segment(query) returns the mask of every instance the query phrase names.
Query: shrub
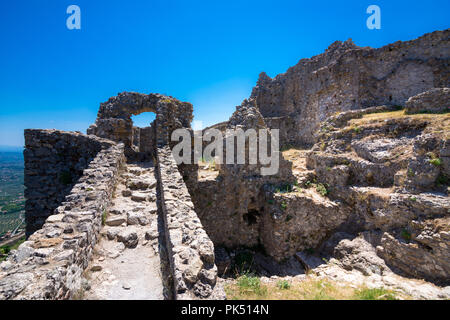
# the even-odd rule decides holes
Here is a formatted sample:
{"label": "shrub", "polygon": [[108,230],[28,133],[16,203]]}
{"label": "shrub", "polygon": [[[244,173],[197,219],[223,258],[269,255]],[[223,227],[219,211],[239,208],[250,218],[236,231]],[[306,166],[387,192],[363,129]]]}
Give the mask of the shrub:
{"label": "shrub", "polygon": [[290,289],[291,285],[290,284],[287,280],[281,280],[277,282],[277,287],[281,290],[286,290]]}
{"label": "shrub", "polygon": [[437,166],[441,166],[442,164],[442,160],[439,158],[436,158],[428,160],[432,165]]}
{"label": "shrub", "polygon": [[318,183],[316,186],[316,191],[323,196],[325,196],[329,194],[329,189],[328,191],[327,186],[321,183]]}
{"label": "shrub", "polygon": [[239,277],[237,282],[239,289],[241,293],[253,293],[259,296],[263,296],[267,293],[267,289],[266,287],[262,287],[259,278],[255,276],[245,274],[245,275]]}

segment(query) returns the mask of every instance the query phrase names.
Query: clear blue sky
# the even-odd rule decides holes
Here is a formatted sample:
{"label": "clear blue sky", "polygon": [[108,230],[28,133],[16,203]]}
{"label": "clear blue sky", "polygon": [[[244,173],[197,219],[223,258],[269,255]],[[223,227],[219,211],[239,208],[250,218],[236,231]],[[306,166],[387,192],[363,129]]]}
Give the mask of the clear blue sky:
{"label": "clear blue sky", "polygon": [[[227,119],[244,98],[248,98],[261,70],[272,77],[285,71],[300,59],[321,53],[334,41],[352,38],[357,45],[377,47],[399,40],[411,40],[425,33],[450,27],[450,0],[406,1],[359,0],[355,1],[259,1],[133,0],[88,0],[17,0],[2,2],[0,9],[0,145],[22,146],[24,128],[52,128],[84,131],[94,120],[100,103],[122,91],[155,92],[171,95],[181,100],[193,103],[195,119],[209,125]],[[369,30],[366,26],[366,8],[372,4],[380,5],[382,15],[382,30]],[[68,30],[66,26],[66,7],[76,3],[81,9],[82,30]],[[137,124],[144,125],[147,118],[143,117]]]}

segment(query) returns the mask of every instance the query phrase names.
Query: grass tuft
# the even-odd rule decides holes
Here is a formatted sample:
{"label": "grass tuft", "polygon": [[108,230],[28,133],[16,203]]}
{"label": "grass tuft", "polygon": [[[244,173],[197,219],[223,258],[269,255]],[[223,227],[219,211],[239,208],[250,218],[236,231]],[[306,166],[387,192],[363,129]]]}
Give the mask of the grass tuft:
{"label": "grass tuft", "polygon": [[387,290],[383,288],[374,288],[370,289],[368,288],[364,288],[359,290],[355,293],[355,298],[359,300],[398,300],[395,296],[394,292]]}

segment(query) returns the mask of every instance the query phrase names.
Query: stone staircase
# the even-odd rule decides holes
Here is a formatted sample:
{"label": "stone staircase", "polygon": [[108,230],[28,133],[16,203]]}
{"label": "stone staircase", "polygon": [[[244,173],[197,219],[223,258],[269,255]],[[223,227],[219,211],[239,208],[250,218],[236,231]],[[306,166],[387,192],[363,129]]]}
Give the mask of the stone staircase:
{"label": "stone staircase", "polygon": [[156,200],[156,181],[153,164],[148,162],[142,163],[127,164],[121,176],[113,198],[112,205],[103,220],[104,226],[101,232],[101,238],[94,250],[94,256],[85,274],[85,299],[118,299],[139,300],[148,299],[155,300],[168,298],[163,281],[163,266],[160,256],[164,248],[163,240],[160,236],[163,232],[163,227],[159,224]]}

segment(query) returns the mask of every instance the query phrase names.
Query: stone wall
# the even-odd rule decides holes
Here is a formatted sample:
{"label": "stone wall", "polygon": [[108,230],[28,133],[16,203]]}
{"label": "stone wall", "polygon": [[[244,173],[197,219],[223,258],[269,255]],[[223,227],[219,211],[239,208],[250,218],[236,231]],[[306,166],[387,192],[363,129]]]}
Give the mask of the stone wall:
{"label": "stone wall", "polygon": [[265,117],[264,120],[268,128],[273,129],[279,129],[279,143],[280,149],[288,148],[294,146],[298,144],[297,138],[297,132],[298,128],[297,128],[295,120],[289,117]]}
{"label": "stone wall", "polygon": [[[152,144],[155,144],[154,137],[151,133],[152,129],[147,128],[139,130],[139,135],[140,139],[139,143],[134,141],[135,137],[131,116],[140,114],[146,112],[152,112],[156,113],[156,122],[158,123],[159,137],[161,140],[157,143],[170,143],[170,134],[174,129],[184,127],[189,127],[193,117],[192,115],[193,109],[192,104],[186,102],[182,102],[172,97],[159,94],[144,94],[132,92],[123,92],[105,102],[100,105],[96,122],[88,128],[87,133],[92,134],[118,142],[124,143],[127,157],[133,157],[137,151],[141,151],[141,145],[148,143],[150,138]],[[143,149],[148,149],[145,145]]]}
{"label": "stone wall", "polygon": [[[292,164],[282,158],[280,153],[276,152],[279,162],[279,169],[277,174],[264,176],[261,173],[262,164],[249,164],[248,158],[249,152],[249,142],[246,138],[245,149],[246,164],[237,164],[236,154],[234,164],[220,164],[218,175],[214,180],[190,179],[187,182],[196,210],[208,234],[216,245],[230,248],[240,246],[255,247],[261,244],[261,235],[269,230],[263,228],[263,215],[267,204],[264,193],[263,187],[268,184],[274,185],[282,183],[294,182],[295,178],[292,174]],[[244,102],[233,114],[222,130],[235,130],[239,128],[245,131],[249,129],[267,129],[264,119],[258,110]],[[224,138],[224,159],[226,156],[226,143]],[[268,140],[272,138],[269,134]]]}
{"label": "stone wall", "polygon": [[30,129],[25,131],[25,148],[24,152],[25,172],[25,198],[27,199],[25,208],[26,212],[26,233],[28,237],[34,232],[42,227],[47,217],[52,214],[70,192],[92,160],[101,149],[111,145],[108,142],[78,133],[49,130],[38,130]]}
{"label": "stone wall", "polygon": [[[0,264],[0,300],[9,299],[65,299],[76,298],[81,286],[81,274],[87,266],[94,247],[97,242],[102,224],[102,218],[108,207],[118,178],[120,169],[124,161],[124,148],[122,144],[117,145],[113,142],[92,136],[88,136],[77,133],[64,132],[53,130],[31,130],[26,132],[28,150],[33,150],[32,154],[36,156],[42,151],[40,167],[48,169],[39,173],[54,175],[53,168],[60,164],[52,162],[64,156],[58,154],[57,150],[71,152],[77,156],[81,154],[85,157],[92,154],[93,158],[87,165],[82,174],[63,201],[46,220],[42,228],[35,232],[10,256],[8,260]],[[37,166],[38,158],[31,157],[31,151],[27,160],[35,159],[31,163]],[[80,152],[79,148],[87,148],[91,151]],[[71,145],[72,150],[67,150],[62,147]],[[81,158],[70,163],[78,164]],[[82,170],[83,162],[77,170]],[[43,186],[51,186],[48,182]],[[32,167],[28,166],[27,171]]]}
{"label": "stone wall", "polygon": [[404,105],[408,98],[415,95],[436,87],[450,87],[450,82],[448,68],[450,56],[450,29],[427,34],[415,40],[403,42],[399,41],[378,49],[357,46],[350,40],[344,42],[336,41],[324,53],[308,59],[303,59],[296,65],[272,79],[262,72],[256,86],[253,90],[250,99],[265,118],[272,117],[288,117],[296,123],[296,130],[291,138],[301,143],[314,143],[314,133],[318,128],[319,123],[337,112],[381,105]]}
{"label": "stone wall", "polygon": [[139,151],[143,153],[147,153],[152,155],[153,156],[154,156],[155,144],[155,129],[154,124],[153,122],[152,126],[146,127],[140,129],[140,147]]}
{"label": "stone wall", "polygon": [[157,148],[157,163],[158,185],[165,226],[166,244],[168,249],[175,299],[185,299],[206,298],[210,297],[216,284],[217,274],[217,268],[214,262],[214,246],[205,231],[195,211],[189,193],[176,164],[175,160],[169,147],[165,146]]}
{"label": "stone wall", "polygon": [[418,95],[409,98],[405,105],[407,114],[419,113],[428,112],[450,112],[450,88],[434,88],[434,89],[421,93]]}

